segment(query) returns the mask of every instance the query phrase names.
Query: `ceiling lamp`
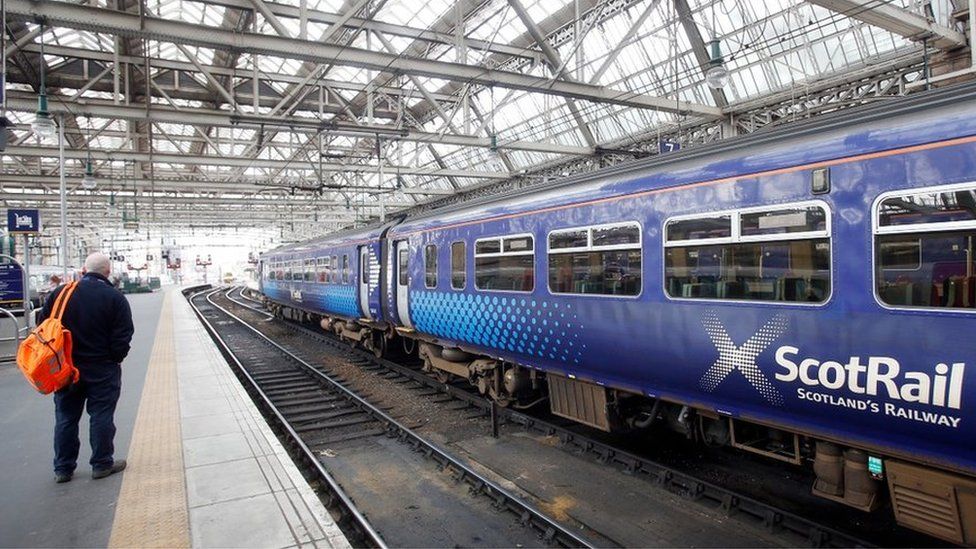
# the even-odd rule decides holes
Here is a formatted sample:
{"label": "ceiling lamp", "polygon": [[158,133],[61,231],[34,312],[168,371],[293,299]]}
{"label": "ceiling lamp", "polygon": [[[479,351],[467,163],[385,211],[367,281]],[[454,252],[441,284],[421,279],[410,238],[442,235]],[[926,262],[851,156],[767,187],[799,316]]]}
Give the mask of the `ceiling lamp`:
{"label": "ceiling lamp", "polygon": [[497,135],[493,134],[490,137],[490,146],[487,155],[487,165],[489,169],[498,172],[507,171],[497,144]]}
{"label": "ceiling lamp", "polygon": [[34,121],[31,125],[31,128],[38,137],[43,140],[51,138],[55,135],[56,128],[55,124],[50,114],[47,110],[47,97],[42,87],[42,90],[38,97],[38,108]]}
{"label": "ceiling lamp", "polygon": [[728,83],[730,75],[728,70],[725,66],[721,51],[720,39],[714,38],[709,43],[710,56],[709,67],[705,75],[705,79],[708,86],[713,89],[723,89]]}
{"label": "ceiling lamp", "polygon": [[87,161],[85,174],[81,181],[83,189],[88,190],[93,190],[97,187],[97,182],[94,176],[92,163],[90,159]]}
{"label": "ceiling lamp", "polygon": [[41,30],[40,51],[40,83],[38,99],[38,108],[35,114],[35,119],[31,126],[35,134],[42,140],[53,137],[56,129],[55,124],[48,110],[48,104],[46,91],[45,76],[44,42],[43,37],[43,26]]}
{"label": "ceiling lamp", "polygon": [[96,188],[97,184],[93,171],[93,167],[90,148],[91,144],[91,121],[89,117],[87,124],[88,128],[88,133],[86,142],[87,144],[87,158],[85,174],[82,180],[82,187],[86,190],[93,190]]}

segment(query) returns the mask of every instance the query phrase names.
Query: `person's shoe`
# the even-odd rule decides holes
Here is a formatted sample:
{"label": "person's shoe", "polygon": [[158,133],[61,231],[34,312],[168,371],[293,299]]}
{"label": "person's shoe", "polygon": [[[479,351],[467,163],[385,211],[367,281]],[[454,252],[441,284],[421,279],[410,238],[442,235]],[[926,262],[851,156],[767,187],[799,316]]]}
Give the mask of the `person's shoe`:
{"label": "person's shoe", "polygon": [[105,469],[97,469],[92,471],[92,479],[101,479],[122,471],[126,468],[126,461],[123,459],[115,460],[111,468]]}
{"label": "person's shoe", "polygon": [[56,483],[65,483],[71,481],[74,473],[55,473],[55,479]]}

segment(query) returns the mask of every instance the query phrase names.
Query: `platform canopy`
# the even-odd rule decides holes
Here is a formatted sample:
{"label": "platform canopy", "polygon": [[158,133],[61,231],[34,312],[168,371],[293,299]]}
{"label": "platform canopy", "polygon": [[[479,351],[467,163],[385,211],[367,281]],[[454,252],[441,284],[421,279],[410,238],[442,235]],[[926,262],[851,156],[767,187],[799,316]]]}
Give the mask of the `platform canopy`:
{"label": "platform canopy", "polygon": [[[367,222],[406,209],[428,209],[716,139],[903,93],[923,76],[923,67],[966,47],[963,0],[765,0],[94,0],[87,2],[6,0],[6,115],[13,127],[0,167],[0,197],[8,207],[41,207],[56,230],[59,176],[57,138],[40,139],[32,130],[43,71],[50,113],[63,125],[70,226],[76,234],[97,233],[137,222],[149,231],[246,230],[288,240]],[[717,90],[706,85],[713,39],[718,39],[729,82]],[[80,183],[90,157],[96,188],[86,190]]]}

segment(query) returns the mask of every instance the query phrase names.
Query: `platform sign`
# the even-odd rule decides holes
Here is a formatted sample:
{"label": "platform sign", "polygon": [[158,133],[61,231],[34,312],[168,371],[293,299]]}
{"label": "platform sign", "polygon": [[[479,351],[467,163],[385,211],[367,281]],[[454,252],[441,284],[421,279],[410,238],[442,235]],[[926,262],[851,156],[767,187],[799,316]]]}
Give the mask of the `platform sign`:
{"label": "platform sign", "polygon": [[41,232],[41,223],[39,210],[35,209],[8,209],[7,214],[7,226],[9,234],[36,234]]}
{"label": "platform sign", "polygon": [[662,154],[672,152],[676,152],[680,150],[681,146],[680,142],[669,140],[671,139],[660,139],[659,142],[659,152]]}
{"label": "platform sign", "polygon": [[9,305],[23,306],[24,302],[24,297],[23,274],[21,268],[17,265],[13,263],[0,264],[0,306],[5,307]]}

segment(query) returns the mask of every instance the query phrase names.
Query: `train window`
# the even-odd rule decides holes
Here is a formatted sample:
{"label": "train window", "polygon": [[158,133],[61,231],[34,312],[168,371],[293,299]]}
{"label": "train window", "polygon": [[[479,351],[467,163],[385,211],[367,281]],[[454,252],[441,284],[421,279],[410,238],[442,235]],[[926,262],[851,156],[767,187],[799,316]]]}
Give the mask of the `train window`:
{"label": "train window", "polygon": [[732,214],[716,215],[712,214],[703,216],[668,221],[665,226],[666,238],[670,242],[683,241],[691,241],[721,239],[730,239],[732,235]]}
{"label": "train window", "polygon": [[501,252],[501,243],[500,239],[497,238],[493,239],[476,241],[476,255],[484,254],[497,253]]}
{"label": "train window", "polygon": [[427,244],[424,249],[425,281],[425,287],[433,289],[437,287],[437,245]]}
{"label": "train window", "polygon": [[744,237],[751,236],[772,235],[788,233],[800,233],[822,231],[826,230],[826,211],[818,205],[809,205],[804,207],[788,208],[745,213],[740,215],[740,234]]}
{"label": "train window", "polygon": [[549,251],[557,249],[584,248],[588,246],[589,230],[585,229],[573,229],[571,230],[561,231],[552,233],[549,237]]}
{"label": "train window", "polygon": [[883,304],[899,307],[953,309],[976,309],[976,274],[974,270],[974,254],[976,242],[976,184],[966,184],[895,193],[884,196],[876,203],[874,249],[876,294]]}
{"label": "train window", "polygon": [[361,280],[368,281],[369,271],[369,260],[368,253],[366,254],[361,253],[361,261],[360,272]]}
{"label": "train window", "polygon": [[304,273],[304,282],[314,282],[316,274],[315,273],[315,259],[307,259],[303,261],[305,266]]}
{"label": "train window", "polygon": [[398,285],[403,286],[407,286],[409,282],[408,273],[409,250],[405,248],[399,250],[398,261]]}
{"label": "train window", "polygon": [[882,199],[878,205],[877,224],[879,228],[909,225],[930,225],[936,229],[949,222],[976,222],[976,184],[961,187],[941,188],[921,192],[901,193]]}
{"label": "train window", "polygon": [[348,254],[342,254],[342,270],[341,275],[342,277],[341,282],[344,284],[348,283],[350,279],[350,271],[349,258]]}
{"label": "train window", "polygon": [[317,283],[327,283],[329,270],[328,258],[324,257],[316,259],[317,265]]}
{"label": "train window", "polygon": [[339,282],[339,275],[340,277],[338,259],[337,255],[332,255],[330,265],[330,275],[331,273],[330,281],[334,284]]}
{"label": "train window", "polygon": [[478,240],[475,244],[475,287],[480,290],[518,291],[529,292],[534,289],[534,243],[532,235],[519,235],[509,237]]}
{"label": "train window", "polygon": [[666,222],[664,291],[672,298],[823,303],[829,298],[831,291],[831,257],[829,209],[820,201],[792,205],[756,208]]}
{"label": "train window", "polygon": [[531,236],[522,236],[524,237],[506,238],[503,241],[503,252],[525,252],[533,250],[533,240]]}
{"label": "train window", "polygon": [[466,282],[466,243],[462,241],[451,243],[451,285],[453,289],[460,290],[465,288]]}
{"label": "train window", "polygon": [[634,223],[627,223],[586,228],[555,231],[549,235],[548,276],[549,290],[553,293],[635,296],[641,292],[641,245],[640,226]]}

